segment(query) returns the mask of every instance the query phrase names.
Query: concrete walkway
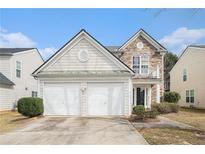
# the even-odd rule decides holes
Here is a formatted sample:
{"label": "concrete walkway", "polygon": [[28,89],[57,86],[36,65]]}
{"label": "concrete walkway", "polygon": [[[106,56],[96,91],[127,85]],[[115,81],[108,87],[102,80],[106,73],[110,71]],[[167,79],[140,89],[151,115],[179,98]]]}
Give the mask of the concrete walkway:
{"label": "concrete walkway", "polygon": [[145,123],[141,122],[136,122],[132,123],[135,128],[173,128],[188,129],[193,129],[191,130],[195,129],[195,128],[189,125],[179,122],[166,118],[166,117],[159,116],[157,117],[159,121],[157,122],[149,122]]}
{"label": "concrete walkway", "polygon": [[80,118],[74,117],[70,118],[66,117],[46,117],[36,121],[32,124],[28,126],[23,129],[2,135],[0,135],[0,144],[59,144],[112,144],[110,145],[117,144],[148,144],[145,140],[141,135],[127,120],[120,118]]}

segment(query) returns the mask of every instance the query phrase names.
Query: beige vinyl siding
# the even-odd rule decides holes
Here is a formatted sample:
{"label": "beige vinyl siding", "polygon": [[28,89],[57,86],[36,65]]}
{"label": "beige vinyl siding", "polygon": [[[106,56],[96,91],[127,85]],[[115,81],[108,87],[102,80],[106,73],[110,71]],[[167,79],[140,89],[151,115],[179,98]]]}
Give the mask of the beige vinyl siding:
{"label": "beige vinyl siding", "polygon": [[15,102],[13,94],[13,88],[12,86],[0,85],[0,111],[3,110],[7,110],[12,109],[13,106]]}
{"label": "beige vinyl siding", "polygon": [[[104,55],[89,42],[85,39],[83,39],[75,45],[72,49],[68,51],[53,64],[46,69],[44,70],[47,71],[62,71],[81,70],[120,70],[120,68],[114,64],[111,60]],[[87,50],[89,57],[88,61],[84,63],[79,61],[78,56],[80,50],[81,50],[83,49]]]}
{"label": "beige vinyl siding", "polygon": [[[32,91],[37,91],[37,80],[32,76],[31,75],[34,70],[40,66],[43,62],[36,49],[32,49],[32,50],[19,53],[14,55],[11,60],[12,68],[11,72],[12,76],[12,80],[15,84],[14,91],[15,95],[15,99],[17,100],[22,97],[31,97]],[[16,61],[22,62],[21,63],[21,76],[20,78],[16,77]]]}
{"label": "beige vinyl siding", "polygon": [[11,72],[10,74],[11,67],[10,69],[11,65],[10,62],[11,56],[0,56],[0,72],[2,72],[7,78],[11,79]]}
{"label": "beige vinyl siding", "polygon": [[[31,97],[32,95],[32,91],[38,91],[37,88],[37,80],[34,79],[31,75],[34,70],[40,66],[43,62],[43,61],[40,56],[36,50],[37,49],[33,49],[31,50],[30,50],[18,53],[14,53],[13,56],[7,57],[9,56],[1,56],[0,59],[0,72],[1,72],[15,84],[13,87],[9,87],[4,85],[0,85],[0,110],[8,110],[12,109],[13,105],[13,103],[18,101],[19,98],[24,97]],[[16,61],[22,62],[21,63],[21,77],[19,78],[16,77]]]}
{"label": "beige vinyl siding", "polygon": [[[193,105],[196,107],[201,108],[205,108],[205,70],[205,49],[199,48],[193,48],[189,47],[182,56],[170,73],[170,75],[171,91],[175,91],[179,93],[180,93],[181,97],[179,104],[182,106],[188,106],[192,103],[186,103],[186,90],[192,90],[193,88],[194,92],[195,100]],[[183,70],[186,69],[187,71],[187,81],[183,81]]]}

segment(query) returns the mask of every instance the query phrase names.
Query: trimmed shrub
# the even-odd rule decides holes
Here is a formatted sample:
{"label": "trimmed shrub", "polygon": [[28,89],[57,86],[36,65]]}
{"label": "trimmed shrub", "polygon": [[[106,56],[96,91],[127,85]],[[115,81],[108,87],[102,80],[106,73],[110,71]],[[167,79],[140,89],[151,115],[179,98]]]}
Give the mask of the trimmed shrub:
{"label": "trimmed shrub", "polygon": [[156,103],[152,105],[152,109],[156,109],[160,114],[173,113],[171,112],[177,113],[179,110],[179,105],[178,105],[175,103],[168,103],[162,102],[164,103],[156,104]]}
{"label": "trimmed shrub", "polygon": [[136,114],[138,119],[144,119],[145,117],[145,109],[143,105],[138,105],[134,107],[133,108],[133,113]]}
{"label": "trimmed shrub", "polygon": [[158,114],[159,116],[159,113],[156,108],[151,108],[151,110],[147,111],[146,112],[146,118],[152,118],[153,119],[157,117]]}
{"label": "trimmed shrub", "polygon": [[44,109],[43,104],[43,99],[39,98],[29,97],[25,97],[20,99],[19,99],[17,103],[18,112],[25,116],[32,117],[37,116],[43,114]]}
{"label": "trimmed shrub", "polygon": [[166,102],[173,103],[177,103],[179,100],[181,98],[179,93],[175,92],[165,92],[164,95],[164,101]]}

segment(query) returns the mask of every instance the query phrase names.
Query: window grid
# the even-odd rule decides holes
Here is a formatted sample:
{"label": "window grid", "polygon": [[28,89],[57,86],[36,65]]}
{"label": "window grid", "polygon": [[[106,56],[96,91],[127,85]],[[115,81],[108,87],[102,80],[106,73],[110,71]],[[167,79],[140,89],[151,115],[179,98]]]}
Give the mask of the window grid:
{"label": "window grid", "polygon": [[185,68],[183,71],[183,81],[187,81],[187,70]]}
{"label": "window grid", "polygon": [[191,90],[186,90],[186,103],[194,103],[194,90],[193,89]]}
{"label": "window grid", "polygon": [[20,61],[16,61],[16,77],[20,78],[21,76],[21,62]]}
{"label": "window grid", "polygon": [[133,71],[134,69],[135,73],[140,74],[148,74],[149,72],[148,68],[149,64],[149,56],[147,55],[143,55],[141,56],[134,56],[133,59]]}

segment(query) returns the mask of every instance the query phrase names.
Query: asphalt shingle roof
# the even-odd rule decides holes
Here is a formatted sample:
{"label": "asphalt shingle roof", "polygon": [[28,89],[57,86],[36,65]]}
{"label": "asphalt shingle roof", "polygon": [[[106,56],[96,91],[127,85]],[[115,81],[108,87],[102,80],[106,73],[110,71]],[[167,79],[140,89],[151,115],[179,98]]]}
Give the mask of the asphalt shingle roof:
{"label": "asphalt shingle roof", "polygon": [[121,46],[104,46],[111,52],[118,52],[120,47]]}
{"label": "asphalt shingle roof", "polygon": [[205,48],[205,45],[191,45],[188,47],[196,47],[201,48]]}
{"label": "asphalt shingle roof", "polygon": [[13,55],[11,54],[21,52],[33,49],[36,49],[34,48],[0,48],[0,54],[8,54]]}
{"label": "asphalt shingle roof", "polygon": [[0,72],[0,84],[9,85],[16,85],[4,75]]}

